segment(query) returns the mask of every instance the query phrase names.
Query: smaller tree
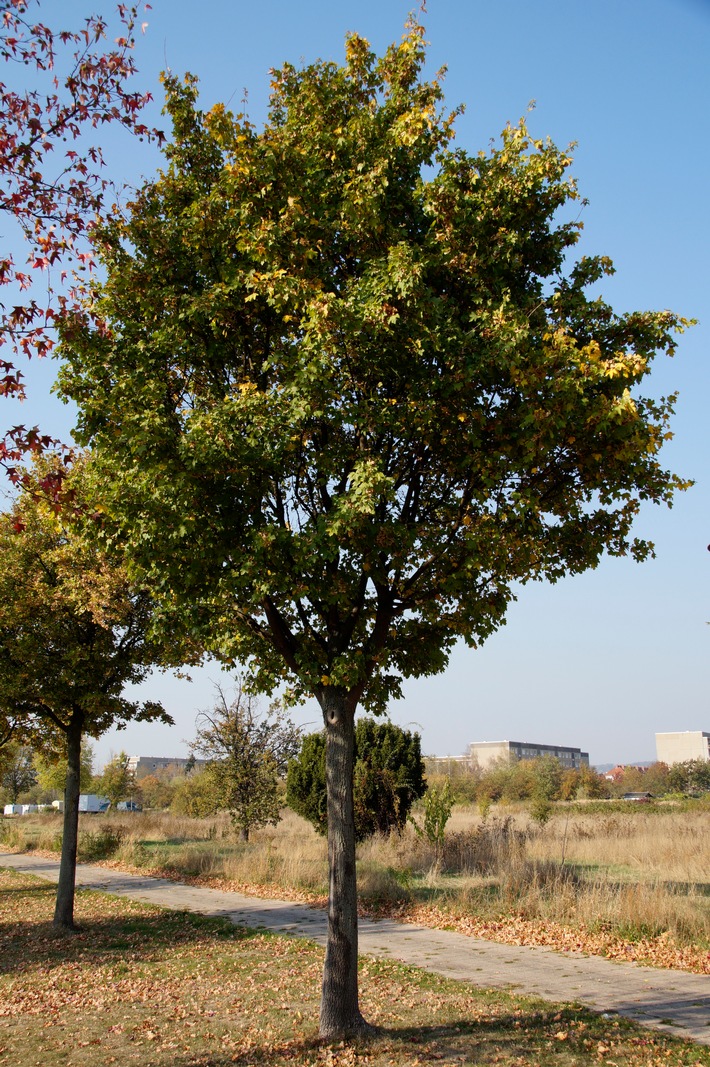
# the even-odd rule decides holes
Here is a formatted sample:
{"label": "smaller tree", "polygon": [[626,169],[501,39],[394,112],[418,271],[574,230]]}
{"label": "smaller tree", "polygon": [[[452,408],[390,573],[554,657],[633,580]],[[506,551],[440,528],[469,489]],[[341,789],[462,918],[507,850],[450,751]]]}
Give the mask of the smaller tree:
{"label": "smaller tree", "polygon": [[142,680],[161,655],[161,650],[149,639],[153,603],[146,589],[134,585],[118,552],[109,550],[100,537],[100,518],[89,505],[86,462],[78,458],[69,475],[62,470],[64,510],[58,514],[55,500],[46,498],[42,485],[58,468],[51,456],[43,458],[21,477],[21,490],[10,512],[0,514],[0,704],[16,725],[17,737],[51,753],[50,763],[63,747],[66,772],[64,787],[64,825],[54,924],[59,930],[73,930],[82,742],[85,736],[98,737],[111,726],[121,729],[129,721],[172,720],[159,704],[134,702],[123,697],[124,686]]}
{"label": "smaller tree", "polygon": [[570,801],[575,799],[580,788],[581,779],[580,770],[573,768],[568,768],[563,771],[560,787],[560,799],[564,801]]}
{"label": "smaller tree", "polygon": [[176,784],[169,778],[160,774],[148,775],[136,782],[136,794],[140,799],[144,807],[163,810],[170,807],[176,792]]}
{"label": "smaller tree", "polygon": [[639,792],[652,791],[649,785],[647,777],[647,769],[643,766],[625,765],[620,774],[614,771],[614,785],[613,792],[614,796],[619,797],[628,792]]}
{"label": "smaller tree", "polygon": [[33,787],[37,781],[37,776],[33,761],[33,753],[30,747],[15,743],[10,743],[0,749],[0,787],[7,796],[10,803],[16,803],[20,795]]}
{"label": "smaller tree", "polygon": [[[415,800],[424,795],[427,789],[419,735],[402,729],[391,722],[378,723],[369,717],[357,721],[355,729],[354,807],[356,840],[361,841],[377,833],[401,832]],[[326,742],[323,732],[306,736],[297,757],[288,766],[286,803],[314,825],[319,834],[327,834],[326,771]]]}
{"label": "smaller tree", "polygon": [[134,783],[134,777],[128,766],[128,755],[123,751],[111,759],[105,766],[101,774],[94,779],[92,785],[93,791],[109,799],[112,806],[123,800],[127,799],[132,794]]}
{"label": "smaller tree", "polygon": [[446,827],[453,809],[454,799],[449,778],[447,778],[441,786],[430,789],[427,793],[425,803],[423,831],[429,843],[436,847],[437,865],[441,863]]}
{"label": "smaller tree", "polygon": [[668,770],[668,786],[673,792],[700,793],[710,791],[710,761],[695,759],[673,764]]}
{"label": "smaller tree", "polygon": [[289,761],[298,751],[301,740],[301,730],[273,704],[266,713],[262,713],[255,698],[239,679],[231,703],[222,690],[218,688],[218,701],[212,710],[200,712],[197,722],[197,735],[192,747],[195,754],[210,761],[206,772],[211,775],[217,786],[218,807],[229,811],[243,841],[247,841],[252,830],[268,824],[276,825],[280,817],[279,780],[285,776]]}
{"label": "smaller tree", "polygon": [[655,796],[659,797],[664,795],[670,791],[669,778],[670,768],[665,762],[657,761],[649,766],[645,771],[643,789],[650,792]]}
{"label": "smaller tree", "polygon": [[482,803],[488,811],[493,803],[501,800],[507,783],[508,765],[499,760],[489,767],[481,774],[476,791],[476,797],[480,807]]}
{"label": "smaller tree", "polygon": [[609,783],[604,777],[589,766],[582,766],[579,772],[579,783],[577,795],[590,799],[598,799],[610,797]]}
{"label": "smaller tree", "polygon": [[533,796],[542,798],[547,801],[559,800],[562,785],[563,769],[558,758],[546,755],[532,761],[532,771],[534,779]]}
{"label": "smaller tree", "polygon": [[527,759],[528,760],[512,761],[505,766],[504,776],[504,785],[502,799],[507,802],[515,802],[527,800],[532,796],[536,788],[536,773],[535,760]]}

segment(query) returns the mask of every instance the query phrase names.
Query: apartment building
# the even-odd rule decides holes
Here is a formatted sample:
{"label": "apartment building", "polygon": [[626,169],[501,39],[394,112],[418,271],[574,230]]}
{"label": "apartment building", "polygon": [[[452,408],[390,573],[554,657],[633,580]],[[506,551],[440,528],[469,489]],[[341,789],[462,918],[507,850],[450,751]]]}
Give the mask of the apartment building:
{"label": "apartment building", "polygon": [[483,770],[499,761],[512,762],[539,758],[549,756],[556,758],[565,769],[579,769],[584,766],[589,766],[589,754],[578,748],[556,745],[549,745],[505,740],[488,742],[474,742],[469,745],[467,756],[473,766]]}

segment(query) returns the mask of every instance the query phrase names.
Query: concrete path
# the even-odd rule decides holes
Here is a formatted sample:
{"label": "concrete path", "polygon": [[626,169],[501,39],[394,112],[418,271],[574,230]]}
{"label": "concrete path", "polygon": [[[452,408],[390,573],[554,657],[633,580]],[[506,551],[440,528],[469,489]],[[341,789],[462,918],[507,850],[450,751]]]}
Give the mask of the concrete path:
{"label": "concrete path", "polygon": [[[534,995],[559,1003],[579,1003],[595,1011],[621,1015],[643,1025],[710,1045],[710,977],[555,951],[539,947],[505,945],[460,934],[385,920],[360,920],[360,953],[387,957],[478,986]],[[324,944],[326,933],[326,912],[299,904],[258,898],[82,864],[77,867],[77,885],[165,907],[227,918],[237,925],[306,937]],[[0,865],[57,882],[59,862],[27,854],[0,853]]]}

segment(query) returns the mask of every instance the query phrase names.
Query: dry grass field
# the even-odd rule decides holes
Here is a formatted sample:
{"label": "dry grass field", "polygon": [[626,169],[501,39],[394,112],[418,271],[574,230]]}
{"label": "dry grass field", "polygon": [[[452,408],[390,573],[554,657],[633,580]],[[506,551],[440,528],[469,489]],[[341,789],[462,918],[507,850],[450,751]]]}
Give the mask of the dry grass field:
{"label": "dry grass field", "polygon": [[[524,810],[497,807],[483,819],[472,806],[455,807],[441,855],[409,826],[401,836],[371,839],[359,847],[359,891],[363,912],[390,912],[434,925],[447,925],[500,940],[561,945],[614,956],[710,973],[710,806],[634,805],[608,804],[557,808],[547,825],[537,825]],[[326,894],[326,842],[288,808],[278,826],[257,832],[247,844],[238,841],[226,816],[197,820],[160,813],[115,814],[81,817],[80,856],[189,879],[230,885],[271,896],[286,895],[317,902]],[[50,816],[28,816],[3,824],[4,840],[8,847],[57,849],[59,822]]]}

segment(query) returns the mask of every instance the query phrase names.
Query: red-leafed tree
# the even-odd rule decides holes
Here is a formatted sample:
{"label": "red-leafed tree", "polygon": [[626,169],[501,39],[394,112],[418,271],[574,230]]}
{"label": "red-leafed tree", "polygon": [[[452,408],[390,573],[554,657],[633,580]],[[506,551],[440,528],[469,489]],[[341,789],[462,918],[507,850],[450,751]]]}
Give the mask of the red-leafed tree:
{"label": "red-leafed tree", "polygon": [[[110,20],[90,14],[79,28],[51,27],[36,19],[42,0],[0,0],[0,210],[5,220],[3,241],[7,246],[10,216],[15,219],[18,248],[23,237],[27,257],[0,246],[0,343],[0,395],[24,396],[24,386],[16,357],[46,356],[52,346],[52,324],[59,306],[74,299],[75,289],[65,284],[70,272],[91,267],[90,253],[81,238],[103,212],[110,184],[104,172],[99,130],[107,123],[118,123],[139,136],[152,136],[139,117],[149,95],[128,90],[129,79],[134,72],[133,46],[139,19],[137,7],[120,4]],[[16,463],[26,451],[37,451],[49,443],[36,427],[14,426],[0,440],[0,463],[17,479]]]}

